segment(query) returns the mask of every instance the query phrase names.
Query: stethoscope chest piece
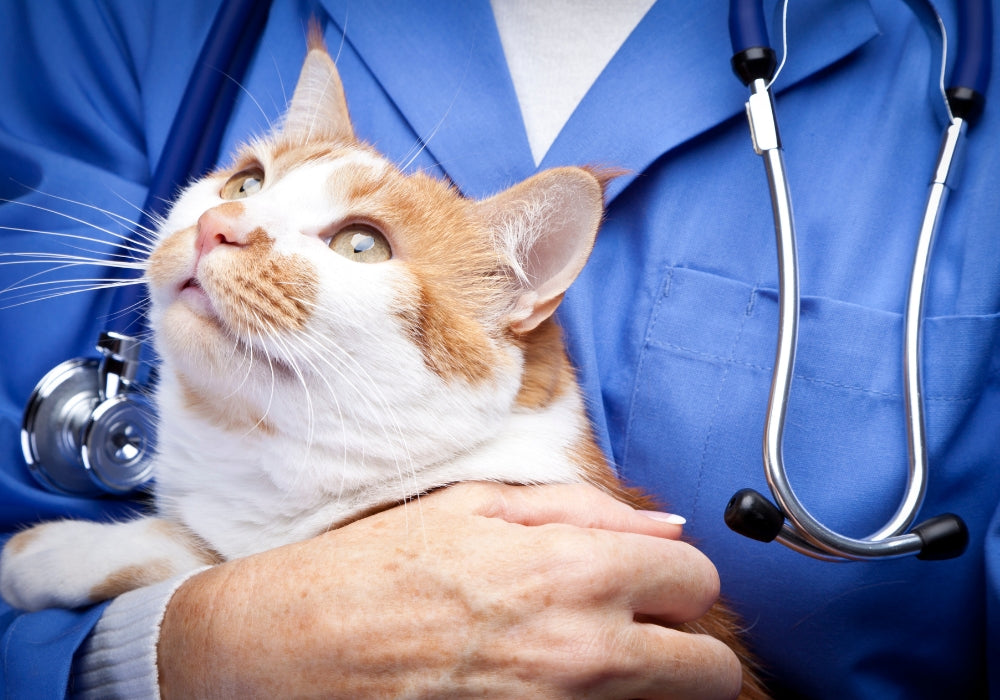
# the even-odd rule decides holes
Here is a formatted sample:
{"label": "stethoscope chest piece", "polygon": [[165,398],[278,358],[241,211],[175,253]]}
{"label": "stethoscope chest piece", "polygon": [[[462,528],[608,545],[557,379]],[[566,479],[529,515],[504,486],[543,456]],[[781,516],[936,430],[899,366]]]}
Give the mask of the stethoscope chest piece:
{"label": "stethoscope chest piece", "polygon": [[73,359],[62,363],[47,373],[35,387],[24,413],[21,435],[22,450],[31,474],[48,489],[69,495],[88,496],[107,494],[121,495],[135,490],[150,480],[155,446],[155,428],[152,408],[134,383],[140,345],[136,339],[114,333],[104,333],[97,346],[103,355],[102,359]]}

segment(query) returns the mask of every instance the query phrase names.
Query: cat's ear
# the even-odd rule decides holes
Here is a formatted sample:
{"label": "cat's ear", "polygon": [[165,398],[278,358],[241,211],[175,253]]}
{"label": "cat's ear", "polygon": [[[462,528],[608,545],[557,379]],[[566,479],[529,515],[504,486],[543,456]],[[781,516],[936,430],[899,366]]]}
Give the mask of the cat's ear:
{"label": "cat's ear", "polygon": [[281,133],[298,140],[309,141],[317,138],[336,141],[354,142],[356,138],[349,116],[342,83],[338,71],[325,46],[320,28],[316,24],[312,24],[309,31],[308,51],[287,113],[281,128]]}
{"label": "cat's ear", "polygon": [[507,321],[514,333],[527,333],[553,314],[568,287],[580,272],[591,252],[603,212],[603,186],[597,176],[586,169],[567,167],[547,170],[497,195],[482,201],[479,205],[516,277],[518,285]]}

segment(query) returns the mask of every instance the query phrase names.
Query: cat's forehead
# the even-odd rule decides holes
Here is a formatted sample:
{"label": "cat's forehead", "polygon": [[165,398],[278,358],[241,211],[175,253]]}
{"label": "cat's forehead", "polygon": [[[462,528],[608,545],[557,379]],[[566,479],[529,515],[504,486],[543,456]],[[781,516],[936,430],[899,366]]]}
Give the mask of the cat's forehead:
{"label": "cat's forehead", "polygon": [[292,172],[313,166],[327,164],[331,171],[348,167],[357,178],[383,178],[393,169],[390,163],[373,149],[360,144],[352,144],[318,141],[300,141],[282,138],[276,139],[253,141],[239,150],[234,160],[224,172],[229,174],[255,166],[261,166],[269,180],[278,180]]}
{"label": "cat's forehead", "polygon": [[280,188],[286,196],[290,189],[301,195],[301,190],[309,190],[343,212],[358,215],[393,228],[402,227],[421,237],[443,228],[467,227],[471,213],[470,201],[460,194],[453,185],[420,172],[406,174],[374,149],[365,144],[319,141],[305,142],[279,138],[271,140],[253,142],[242,149],[228,168],[219,174],[222,179],[249,168],[259,167],[263,171],[266,190],[278,183],[287,183],[294,186]]}

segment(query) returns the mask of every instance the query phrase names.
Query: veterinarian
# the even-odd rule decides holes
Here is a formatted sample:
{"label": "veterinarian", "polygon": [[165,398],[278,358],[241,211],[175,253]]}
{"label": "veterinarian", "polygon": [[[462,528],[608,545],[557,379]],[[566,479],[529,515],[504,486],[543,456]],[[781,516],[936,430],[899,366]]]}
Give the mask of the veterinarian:
{"label": "veterinarian", "polygon": [[[602,443],[626,480],[648,489],[688,520],[684,528],[704,555],[677,541],[679,526],[625,510],[588,487],[456,487],[424,499],[418,530],[398,508],[311,541],[129,594],[93,609],[22,614],[1,602],[0,674],[9,697],[167,695],[479,695],[496,688],[512,697],[721,697],[734,689],[735,658],[708,640],[677,633],[640,637],[634,611],[679,621],[697,617],[720,591],[741,615],[774,693],[816,698],[1000,697],[1000,147],[1000,113],[994,80],[935,246],[927,292],[923,366],[930,474],[923,514],[958,513],[969,527],[969,547],[958,559],[829,563],[744,538],[726,529],[721,514],[734,491],[748,485],[766,493],[760,447],[777,327],[777,274],[767,182],[747,137],[745,90],[731,74],[726,2],[531,3],[515,1],[439,3],[274,0],[223,134],[221,154],[280,116],[302,61],[306,21],[318,16],[341,73],[358,133],[400,164],[445,176],[470,197],[490,194],[545,167],[586,163],[625,170],[608,186],[608,213],[594,255],[559,310]],[[904,486],[907,460],[900,359],[903,305],[929,178],[942,130],[928,97],[931,44],[908,6],[898,0],[803,0],[788,11],[789,58],[775,87],[797,218],[802,301],[797,364],[783,446],[796,493],[821,520],[840,531],[864,537],[891,517]],[[4,3],[0,18],[0,197],[21,204],[0,204],[0,253],[68,249],[37,230],[91,236],[93,229],[50,210],[109,226],[110,219],[57,197],[72,198],[134,220],[220,2],[42,1]],[[0,372],[0,517],[5,532],[54,516],[113,518],[136,506],[131,501],[66,497],[46,491],[26,472],[18,440],[23,407],[38,377],[65,358],[89,353],[110,312],[112,289],[2,309],[0,330],[6,349]],[[0,289],[23,282],[24,267],[0,265]],[[956,22],[952,2],[939,2],[946,27]]]}

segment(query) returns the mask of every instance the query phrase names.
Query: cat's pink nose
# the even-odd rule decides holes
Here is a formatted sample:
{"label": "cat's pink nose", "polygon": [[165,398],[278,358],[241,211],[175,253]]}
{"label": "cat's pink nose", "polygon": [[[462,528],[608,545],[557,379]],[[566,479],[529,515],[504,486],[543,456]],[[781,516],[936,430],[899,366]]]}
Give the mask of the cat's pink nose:
{"label": "cat's pink nose", "polygon": [[237,228],[237,218],[223,209],[225,205],[206,210],[198,219],[195,247],[200,257],[206,254],[219,245],[232,245],[241,246],[246,245],[245,236]]}

